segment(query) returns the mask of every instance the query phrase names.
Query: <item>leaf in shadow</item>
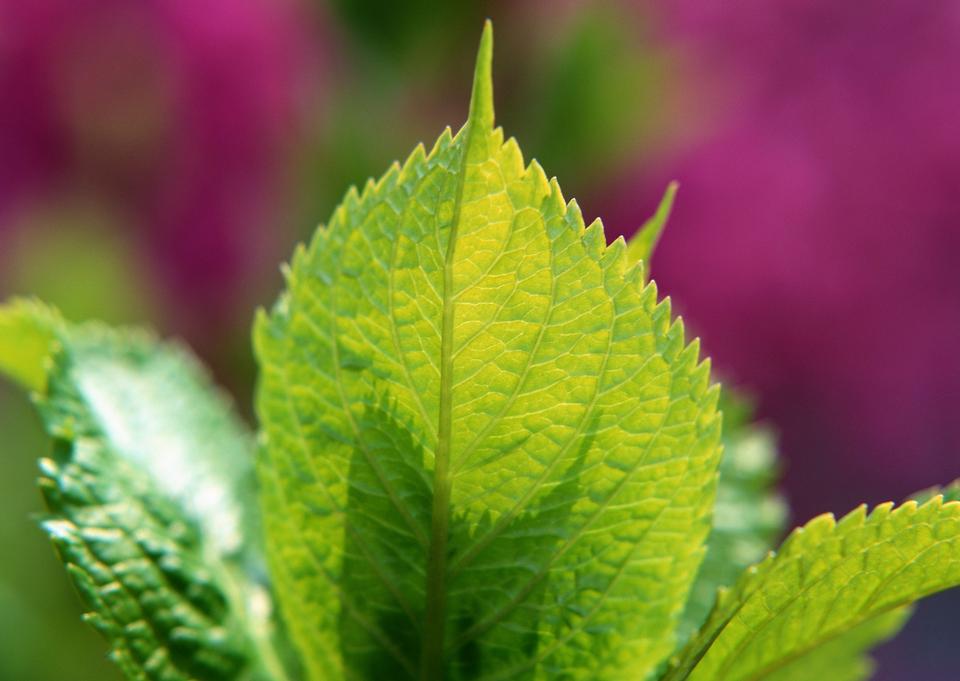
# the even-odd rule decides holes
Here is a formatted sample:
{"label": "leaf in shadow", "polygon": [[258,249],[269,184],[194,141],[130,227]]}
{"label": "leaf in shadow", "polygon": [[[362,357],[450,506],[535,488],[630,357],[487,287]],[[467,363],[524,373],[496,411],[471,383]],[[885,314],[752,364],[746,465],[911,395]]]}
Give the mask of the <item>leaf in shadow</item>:
{"label": "leaf in shadow", "polygon": [[[550,567],[560,547],[568,541],[575,528],[568,520],[574,505],[583,494],[581,476],[600,416],[599,411],[594,417],[581,444],[555,486],[544,486],[530,503],[530,509],[511,517],[507,513],[496,519],[488,513],[471,529],[462,518],[455,518],[452,526],[453,548],[450,562],[455,571],[450,584],[456,629],[450,638],[452,645],[450,679],[478,679],[505,667],[515,670],[510,679],[533,679],[535,666],[532,662],[538,650],[541,618],[563,618],[563,609],[544,602],[551,574]],[[496,660],[496,667],[487,669],[483,663]]]}
{"label": "leaf in shadow", "polygon": [[[382,399],[377,407],[367,405],[357,424],[363,436],[350,461],[341,583],[340,643],[345,666],[358,678],[415,678],[424,600],[426,549],[425,538],[429,530],[432,491],[423,462],[423,449],[397,419],[395,411]],[[399,512],[398,507],[405,509],[408,515]]]}
{"label": "leaf in shadow", "polygon": [[[364,445],[356,447],[350,462],[341,582],[340,644],[346,669],[359,678],[416,678],[421,644],[424,603],[426,548],[417,535],[428,532],[432,496],[431,483],[424,465],[422,448],[398,419],[388,400],[380,399],[376,408],[368,405],[358,422]],[[448,679],[479,679],[495,669],[484,669],[481,646],[499,648],[498,663],[520,668],[535,657],[538,647],[538,629],[541,618],[563,616],[545,607],[544,599],[550,577],[549,562],[570,531],[567,517],[581,494],[580,475],[593,439],[589,435],[570,461],[559,483],[543,489],[526,510],[512,517],[493,518],[489,513],[471,528],[461,514],[451,518],[452,543],[449,564],[456,566],[463,550],[472,547],[471,569],[451,583],[451,653],[447,663]],[[514,676],[518,679],[532,678],[533,667]],[[495,536],[498,542],[484,543],[482,538]],[[408,518],[398,512],[398,506],[407,510]]]}

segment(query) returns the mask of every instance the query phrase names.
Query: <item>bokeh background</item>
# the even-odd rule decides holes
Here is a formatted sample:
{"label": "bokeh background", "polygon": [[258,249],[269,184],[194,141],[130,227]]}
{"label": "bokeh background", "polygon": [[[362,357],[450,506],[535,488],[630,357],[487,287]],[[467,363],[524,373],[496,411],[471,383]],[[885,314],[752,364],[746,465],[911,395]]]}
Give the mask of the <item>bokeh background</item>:
{"label": "bokeh background", "polygon": [[[510,1],[469,3],[432,0],[0,0],[0,294],[33,293],[60,306],[69,317],[147,324],[185,339],[208,361],[248,414],[254,371],[247,335],[253,308],[270,302],[282,284],[277,264],[328,215],[344,191],[465,118],[471,65],[483,17],[495,19],[498,120],[591,216],[603,217],[609,238],[630,234],[653,209],[668,180],[682,185],[674,215],[653,261],[653,276],[703,342],[723,380],[752,392],[762,418],[779,430],[784,457],[782,481],[797,523],[821,511],[846,512],[862,501],[879,503],[960,476],[960,37],[960,3],[955,0]],[[0,383],[0,681],[100,681],[120,678],[104,660],[105,646],[78,618],[79,607],[36,521],[42,510],[34,485],[35,459],[47,446],[26,400]],[[956,681],[957,595],[947,594],[924,604],[904,635],[881,650],[878,680]]]}

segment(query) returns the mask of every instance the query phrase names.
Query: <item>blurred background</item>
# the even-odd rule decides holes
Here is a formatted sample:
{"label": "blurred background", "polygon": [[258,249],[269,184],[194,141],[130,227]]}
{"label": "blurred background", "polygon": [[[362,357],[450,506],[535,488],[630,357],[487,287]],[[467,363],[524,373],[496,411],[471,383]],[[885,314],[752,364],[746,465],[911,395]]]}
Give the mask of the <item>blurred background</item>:
{"label": "blurred background", "polygon": [[[960,476],[960,91],[960,2],[953,0],[526,1],[461,3],[438,0],[0,0],[0,295],[35,294],[60,306],[69,317],[140,323],[186,339],[211,365],[248,415],[254,370],[248,339],[252,310],[272,300],[282,284],[277,265],[328,216],[344,191],[465,118],[471,67],[483,17],[496,22],[497,121],[579,201],[588,217],[602,216],[609,238],[629,234],[650,214],[669,179],[682,185],[673,217],[653,261],[653,276],[703,342],[721,378],[754,394],[761,417],[779,431],[784,455],[783,482],[796,524],[821,511],[846,512],[862,501],[878,503]],[[42,509],[33,481],[45,438],[26,400],[0,383],[0,681],[96,681],[120,678],[104,659],[105,645],[78,620],[79,606],[36,521]],[[880,650],[878,680],[956,680],[956,595],[948,594],[925,603],[902,637]]]}

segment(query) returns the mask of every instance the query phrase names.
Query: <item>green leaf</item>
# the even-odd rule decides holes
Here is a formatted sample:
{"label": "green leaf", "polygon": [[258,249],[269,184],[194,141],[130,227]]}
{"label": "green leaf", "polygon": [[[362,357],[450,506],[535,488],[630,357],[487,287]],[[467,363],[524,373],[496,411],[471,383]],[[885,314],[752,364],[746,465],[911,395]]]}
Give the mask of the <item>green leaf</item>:
{"label": "green leaf", "polygon": [[895,509],[892,504],[879,505],[869,516],[862,506],[837,523],[831,515],[820,516],[792,534],[777,554],[747,571],[732,590],[722,594],[706,624],[679,657],[676,665],[664,678],[669,681],[732,681],[809,678],[831,660],[843,662],[846,678],[860,678],[865,669],[858,653],[875,642],[892,634],[906,616],[902,609],[917,599],[960,584],[960,503],[943,503],[939,496],[920,506],[911,501]]}
{"label": "green leaf", "polygon": [[67,325],[57,313],[34,302],[16,301],[0,307],[0,318],[16,335],[5,337],[13,348],[24,337],[30,351],[0,356],[0,368],[27,380],[54,445],[52,457],[41,460],[40,486],[51,513],[44,524],[90,612],[86,619],[109,639],[111,655],[129,679],[180,681],[279,677],[257,668],[248,657],[257,646],[269,666],[269,595],[251,574],[262,573],[251,528],[254,523],[245,505],[251,482],[250,437],[222,395],[215,391],[195,360],[181,347],[159,343],[143,332],[115,331],[99,325]]}
{"label": "green leaf", "polygon": [[858,681],[869,678],[874,670],[873,662],[866,653],[876,645],[895,636],[913,613],[910,607],[896,609],[866,621],[840,636],[789,662],[762,678],[766,681],[809,681],[814,678],[832,681]]}
{"label": "green leaf", "polygon": [[360,193],[352,189],[308,247],[298,247],[286,275],[287,288],[270,313],[258,315],[254,343],[262,371],[257,396],[263,446],[259,467],[270,564],[283,612],[313,679],[371,678],[422,679],[644,678],[673,648],[675,626],[704,551],[719,459],[717,396],[695,342],[685,346],[683,327],[629,259],[622,239],[607,246],[599,221],[585,229],[580,211],[535,162],[525,165],[517,143],[494,128],[491,75],[492,32],[488,24],[481,41],[468,121],[456,137],[446,130],[428,155],[422,146]]}
{"label": "green leaf", "polygon": [[52,329],[59,321],[55,312],[33,301],[19,299],[0,307],[0,373],[4,373],[29,390],[42,391],[46,386],[48,361],[56,342]]}
{"label": "green leaf", "polygon": [[632,261],[642,261],[649,272],[650,260],[668,221],[673,205],[679,184],[674,181],[669,183],[655,213],[645,222],[627,243],[627,250],[628,258]]}
{"label": "green leaf", "polygon": [[721,405],[724,416],[723,442],[724,450],[720,465],[720,474],[712,528],[708,541],[708,549],[687,603],[678,632],[678,643],[683,644],[704,622],[714,604],[718,588],[732,586],[744,569],[763,558],[783,534],[787,515],[786,504],[773,488],[776,477],[777,452],[775,435],[768,427],[750,423],[752,409],[737,396],[725,390]]}

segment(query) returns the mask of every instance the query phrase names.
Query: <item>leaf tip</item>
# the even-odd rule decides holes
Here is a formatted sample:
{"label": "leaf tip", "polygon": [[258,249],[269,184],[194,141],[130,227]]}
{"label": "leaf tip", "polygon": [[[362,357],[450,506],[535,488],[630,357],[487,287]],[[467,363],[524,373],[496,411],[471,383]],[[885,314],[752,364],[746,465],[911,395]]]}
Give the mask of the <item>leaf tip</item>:
{"label": "leaf tip", "polygon": [[628,252],[632,259],[648,263],[660,239],[671,214],[679,183],[675,180],[668,184],[655,212],[637,231],[630,240],[628,246]]}
{"label": "leaf tip", "polygon": [[484,24],[476,61],[468,121],[472,124],[491,131],[494,126],[494,116],[492,70],[493,36],[493,27],[491,19],[487,19]]}

